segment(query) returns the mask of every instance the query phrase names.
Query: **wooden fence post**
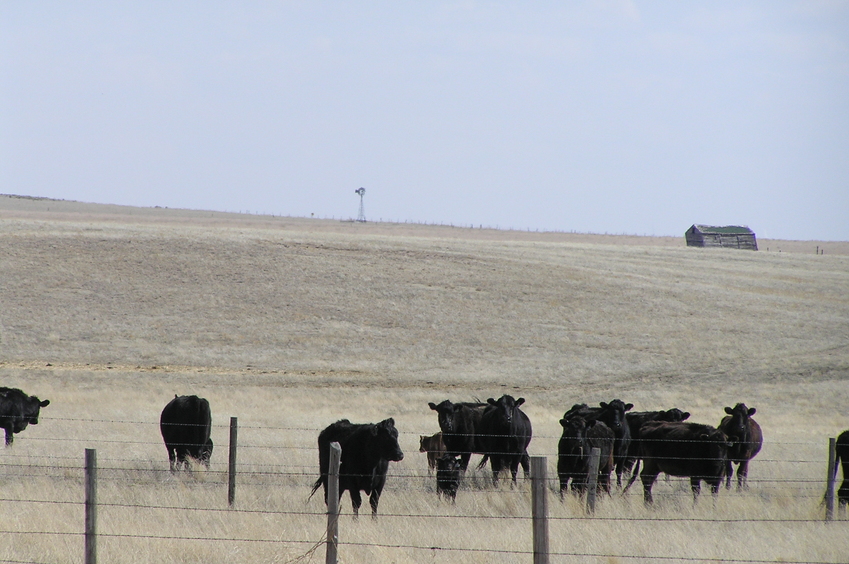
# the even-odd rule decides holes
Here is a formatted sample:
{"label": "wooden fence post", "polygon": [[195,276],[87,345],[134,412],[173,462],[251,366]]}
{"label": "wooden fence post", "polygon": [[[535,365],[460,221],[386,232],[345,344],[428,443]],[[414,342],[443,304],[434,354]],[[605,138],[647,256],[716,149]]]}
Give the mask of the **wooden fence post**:
{"label": "wooden fence post", "polygon": [[85,564],[96,564],[96,469],[97,465],[96,460],[96,449],[85,449],[85,531],[84,535],[85,539]]}
{"label": "wooden fence post", "polygon": [[587,512],[591,514],[594,513],[597,494],[598,471],[600,460],[600,448],[596,447],[591,449],[588,468],[587,491]]}
{"label": "wooden fence post", "polygon": [[341,460],[341,445],[337,442],[332,442],[329,446],[330,451],[328,472],[327,479],[327,511],[326,558],[325,560],[326,564],[337,564],[338,536],[339,496],[339,471]]}
{"label": "wooden fence post", "polygon": [[547,495],[547,457],[531,457],[532,501],[532,515],[534,564],[549,564],[548,516]]}
{"label": "wooden fence post", "polygon": [[827,486],[825,496],[826,513],[825,518],[826,522],[833,520],[834,510],[834,490],[836,475],[836,438],[829,438]]}
{"label": "wooden fence post", "polygon": [[228,505],[233,506],[235,501],[236,481],[236,464],[237,442],[237,417],[230,417],[229,447],[228,480]]}

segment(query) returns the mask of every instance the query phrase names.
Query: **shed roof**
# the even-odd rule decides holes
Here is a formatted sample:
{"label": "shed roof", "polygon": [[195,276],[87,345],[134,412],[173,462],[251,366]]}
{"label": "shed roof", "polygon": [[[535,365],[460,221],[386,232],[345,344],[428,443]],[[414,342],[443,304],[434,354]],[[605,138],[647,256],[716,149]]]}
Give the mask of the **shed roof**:
{"label": "shed roof", "polygon": [[713,226],[697,224],[694,224],[694,228],[703,233],[733,234],[753,234],[754,232],[749,228],[745,226]]}

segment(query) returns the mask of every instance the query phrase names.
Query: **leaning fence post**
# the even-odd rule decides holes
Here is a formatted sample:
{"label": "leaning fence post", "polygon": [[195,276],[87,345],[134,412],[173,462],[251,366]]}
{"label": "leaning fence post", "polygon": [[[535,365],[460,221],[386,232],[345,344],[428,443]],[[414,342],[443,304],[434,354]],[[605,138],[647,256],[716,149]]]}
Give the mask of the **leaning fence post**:
{"label": "leaning fence post", "polygon": [[534,564],[548,564],[549,560],[547,489],[547,457],[531,457],[532,501],[532,515]]}
{"label": "leaning fence post", "polygon": [[828,466],[827,485],[825,497],[826,512],[825,519],[827,522],[833,520],[834,508],[834,490],[836,474],[836,438],[829,438]]}
{"label": "leaning fence post", "polygon": [[339,470],[341,459],[341,445],[337,442],[332,442],[329,446],[329,462],[327,478],[327,518],[326,564],[337,564],[338,537],[339,495]]}
{"label": "leaning fence post", "polygon": [[229,449],[228,480],[228,505],[233,506],[235,500],[236,480],[236,464],[237,442],[237,417],[230,417]]}
{"label": "leaning fence post", "polygon": [[85,541],[85,564],[96,564],[96,456],[96,449],[85,449],[85,531],[84,535]]}
{"label": "leaning fence post", "polygon": [[587,513],[594,513],[597,494],[598,471],[600,460],[600,448],[596,447],[591,449],[591,452],[589,460],[587,486]]}

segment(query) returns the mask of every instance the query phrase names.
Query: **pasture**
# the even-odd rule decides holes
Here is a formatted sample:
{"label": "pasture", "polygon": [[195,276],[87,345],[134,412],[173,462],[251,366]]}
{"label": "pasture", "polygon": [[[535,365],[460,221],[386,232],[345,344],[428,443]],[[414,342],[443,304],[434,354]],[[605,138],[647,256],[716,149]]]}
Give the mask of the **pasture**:
{"label": "pasture", "polygon": [[[849,254],[846,243],[818,243],[827,253],[815,256],[812,243],[759,241],[760,252],[686,248],[683,239],[549,234],[410,225],[374,224],[101,206],[0,197],[0,383],[51,400],[38,425],[24,430],[0,456],[0,562],[66,563],[82,561],[83,450],[98,449],[100,559],[109,562],[290,562],[307,553],[325,532],[322,496],[306,499],[318,473],[317,432],[340,417],[363,423],[394,417],[405,459],[391,465],[377,520],[352,518],[348,494],[342,499],[340,562],[530,562],[531,538],[529,485],[489,487],[487,471],[469,473],[453,505],[438,500],[424,455],[418,452],[419,435],[439,431],[428,402],[521,395],[535,430],[529,453],[549,458],[552,562],[672,562],[686,558],[738,562],[845,562],[849,549],[849,520],[821,523],[828,438],[849,427]],[[695,506],[683,479],[655,484],[655,507],[644,508],[640,488],[600,500],[595,516],[587,518],[578,499],[556,499],[556,451],[562,413],[576,402],[609,401],[615,397],[635,404],[635,410],[686,408],[692,421],[718,425],[725,407],[741,402],[755,408],[766,442],[750,467],[748,492],[722,491],[714,501],[705,491]],[[159,413],[174,394],[199,394],[212,405],[214,451],[210,471],[171,475],[158,427]],[[239,482],[234,510],[226,507],[227,426],[231,415],[239,418]],[[311,560],[324,561],[322,547]]]}

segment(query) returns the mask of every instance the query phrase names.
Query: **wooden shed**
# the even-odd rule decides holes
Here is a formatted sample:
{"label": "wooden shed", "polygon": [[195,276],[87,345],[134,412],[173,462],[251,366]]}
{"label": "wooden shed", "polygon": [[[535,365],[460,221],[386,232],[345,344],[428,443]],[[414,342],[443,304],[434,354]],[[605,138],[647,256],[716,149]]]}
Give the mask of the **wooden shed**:
{"label": "wooden shed", "polygon": [[687,246],[702,247],[723,247],[740,249],[757,250],[756,234],[746,226],[712,226],[693,224],[685,233]]}

